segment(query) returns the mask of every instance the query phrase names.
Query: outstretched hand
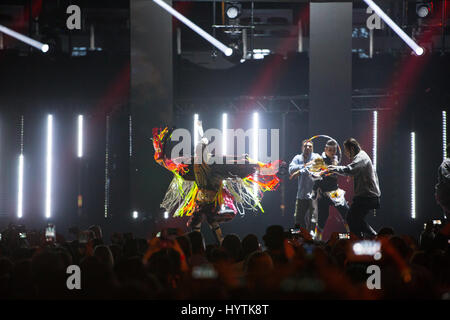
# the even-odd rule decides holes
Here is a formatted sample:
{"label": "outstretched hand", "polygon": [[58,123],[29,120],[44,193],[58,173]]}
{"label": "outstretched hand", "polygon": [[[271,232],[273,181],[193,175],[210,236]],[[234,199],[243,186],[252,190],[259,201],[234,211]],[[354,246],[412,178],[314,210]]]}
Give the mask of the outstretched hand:
{"label": "outstretched hand", "polygon": [[328,172],[335,172],[337,170],[337,166],[333,165],[329,165],[327,169]]}

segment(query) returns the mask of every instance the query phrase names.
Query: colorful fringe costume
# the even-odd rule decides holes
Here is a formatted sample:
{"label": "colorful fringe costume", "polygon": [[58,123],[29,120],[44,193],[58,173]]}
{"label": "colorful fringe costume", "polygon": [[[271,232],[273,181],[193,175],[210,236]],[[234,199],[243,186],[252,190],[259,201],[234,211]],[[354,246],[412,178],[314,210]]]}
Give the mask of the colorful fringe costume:
{"label": "colorful fringe costume", "polygon": [[[162,130],[158,128],[153,128],[153,143],[155,151],[154,159],[159,164],[172,172],[174,176],[160,206],[176,217],[191,216],[188,225],[194,230],[200,231],[203,216],[213,230],[218,241],[223,240],[219,224],[233,219],[238,212],[242,215],[247,210],[263,210],[260,202],[263,192],[276,189],[279,183],[279,179],[276,175],[280,162],[265,164],[253,161],[247,157],[224,157],[221,165],[217,163],[210,164],[203,159],[195,161],[195,157],[173,159],[167,158],[165,149],[173,130],[166,127]],[[202,153],[207,146],[203,141],[196,149]]]}

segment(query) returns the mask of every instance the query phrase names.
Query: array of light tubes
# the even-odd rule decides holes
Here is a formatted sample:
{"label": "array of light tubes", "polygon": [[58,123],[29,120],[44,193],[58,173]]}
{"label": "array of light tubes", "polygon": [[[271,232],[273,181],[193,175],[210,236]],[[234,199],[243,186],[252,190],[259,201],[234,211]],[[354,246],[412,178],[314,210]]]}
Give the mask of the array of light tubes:
{"label": "array of light tubes", "polygon": [[[52,203],[52,176],[53,154],[53,115],[49,114],[47,118],[46,173],[45,204],[45,218],[51,218],[52,212],[51,201]],[[411,206],[411,218],[416,219],[416,151],[415,132],[410,132],[410,174],[411,192],[410,196]],[[23,218],[23,212],[24,167],[23,140],[24,119],[22,115],[21,122],[21,142],[20,153],[18,161],[18,189],[17,218]],[[253,126],[252,135],[251,155],[253,160],[258,160],[258,144],[259,114],[254,112],[252,122]],[[373,110],[373,163],[376,170],[377,165],[377,144],[378,112]],[[78,158],[83,157],[83,115],[78,115],[77,154]],[[109,147],[107,138],[105,160],[105,217],[107,217],[109,184],[107,179],[108,169]],[[228,128],[228,116],[225,112],[222,116],[222,130],[223,134],[222,141],[222,154],[226,156],[227,148],[227,137],[225,133]],[[447,158],[446,149],[447,140],[446,135],[446,111],[442,111],[442,128],[443,150],[443,157]],[[199,139],[199,114],[194,114],[194,143],[198,143]],[[137,211],[133,211],[133,218],[137,218]],[[164,218],[168,220],[168,213],[164,211]],[[107,131],[108,127],[108,119],[107,119]]]}

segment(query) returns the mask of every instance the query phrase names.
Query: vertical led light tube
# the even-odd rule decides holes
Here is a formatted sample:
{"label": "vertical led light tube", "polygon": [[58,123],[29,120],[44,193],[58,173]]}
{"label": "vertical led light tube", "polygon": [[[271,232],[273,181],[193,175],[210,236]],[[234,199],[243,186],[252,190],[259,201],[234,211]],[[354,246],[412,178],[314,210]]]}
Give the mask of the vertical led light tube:
{"label": "vertical led light tube", "polygon": [[105,185],[104,190],[105,194],[104,205],[104,217],[108,219],[109,199],[109,189],[110,185],[109,176],[109,131],[110,120],[108,114],[106,117],[106,133],[105,154]]}
{"label": "vertical led light tube", "polygon": [[131,159],[132,155],[132,149],[133,151],[132,146],[132,117],[130,114],[129,119],[129,156]]}
{"label": "vertical led light tube", "polygon": [[442,111],[442,132],[443,150],[443,160],[444,160],[448,157],[446,149],[447,143],[447,126],[446,111]]}
{"label": "vertical led light tube", "polygon": [[416,147],[415,142],[415,132],[411,132],[411,148],[410,152],[411,152],[410,156],[411,162],[411,170],[410,174],[411,184],[411,218],[415,219],[416,217],[416,171],[415,173],[416,160],[415,155],[416,155],[415,151]]}
{"label": "vertical led light tube", "polygon": [[24,170],[24,164],[23,147],[24,125],[24,117],[22,114],[21,118],[20,127],[20,151],[18,167],[18,191],[17,202],[18,200],[17,207],[17,217],[22,219],[23,215],[23,192]]}
{"label": "vertical led light tube", "polygon": [[20,154],[19,157],[18,176],[18,201],[17,216],[18,218],[22,218],[23,214],[23,177],[24,163],[24,159],[23,154]]}
{"label": "vertical led light tube", "polygon": [[[252,150],[251,155],[252,153],[252,158],[254,161],[258,161],[259,147],[259,141],[258,137],[259,127],[259,115],[256,111],[253,115],[253,131],[252,136],[253,134],[252,141]],[[254,184],[254,192],[256,195],[258,188],[257,184]],[[258,180],[258,175],[259,174],[255,173],[255,180]]]}
{"label": "vertical led light tube", "polygon": [[251,150],[252,157],[254,160],[258,160],[258,155],[259,151],[258,147],[259,139],[258,141],[259,122],[259,115],[256,111],[253,115],[253,123],[252,142],[252,152]]}
{"label": "vertical led light tube", "polygon": [[45,215],[46,219],[51,218],[52,184],[52,176],[53,154],[52,156],[53,148],[53,117],[50,113],[47,118],[47,132],[46,167],[46,187],[45,210]]}
{"label": "vertical led light tube", "polygon": [[373,159],[372,159],[375,170],[377,170],[377,154],[378,126],[378,113],[377,111],[373,111],[373,140],[372,153]]}
{"label": "vertical led light tube", "polygon": [[194,147],[195,149],[199,141],[198,136],[198,122],[199,118],[198,114],[194,114],[194,128],[193,126],[194,134]]}
{"label": "vertical led light tube", "polygon": [[225,112],[222,116],[222,154],[224,157],[227,153],[227,135],[226,133],[228,128],[227,127],[228,118],[226,113]]}
{"label": "vertical led light tube", "polygon": [[77,142],[77,154],[78,158],[82,158],[83,156],[83,115],[78,115],[78,119]]}

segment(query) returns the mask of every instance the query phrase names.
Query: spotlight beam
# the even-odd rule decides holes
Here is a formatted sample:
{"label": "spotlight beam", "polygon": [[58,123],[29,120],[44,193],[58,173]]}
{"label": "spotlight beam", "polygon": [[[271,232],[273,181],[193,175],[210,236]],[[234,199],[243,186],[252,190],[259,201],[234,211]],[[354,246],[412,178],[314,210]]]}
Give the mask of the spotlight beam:
{"label": "spotlight beam", "polygon": [[423,48],[416,44],[398,25],[385,13],[381,10],[379,6],[374,3],[374,1],[370,0],[364,0],[364,1],[385,23],[389,25],[394,32],[396,32],[399,37],[418,55],[422,55],[424,51]]}
{"label": "spotlight beam", "polygon": [[4,33],[16,39],[36,48],[40,50],[45,53],[49,50],[49,48],[48,44],[44,44],[40,42],[21,34],[2,25],[0,25],[0,32]]}
{"label": "spotlight beam", "polygon": [[192,30],[198,34],[217,48],[221,51],[227,56],[230,56],[233,52],[233,50],[222,43],[213,37],[191,21],[187,18],[174,9],[162,0],[152,0],[157,4],[173,16],[182,22]]}

